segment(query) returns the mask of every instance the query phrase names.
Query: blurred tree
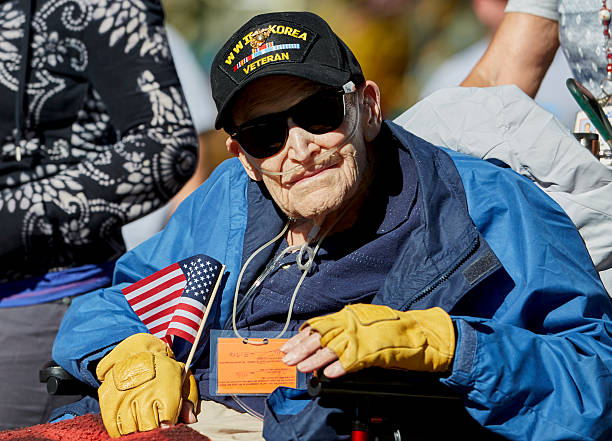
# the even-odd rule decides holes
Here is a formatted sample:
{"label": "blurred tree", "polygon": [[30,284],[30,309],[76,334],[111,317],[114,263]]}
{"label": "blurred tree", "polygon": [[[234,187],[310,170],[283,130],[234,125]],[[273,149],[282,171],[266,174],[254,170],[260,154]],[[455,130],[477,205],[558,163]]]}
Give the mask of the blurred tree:
{"label": "blurred tree", "polygon": [[404,89],[404,73],[411,56],[411,39],[410,28],[405,24],[413,2],[404,0],[393,0],[397,4],[401,3],[404,7],[397,9],[395,15],[387,8],[376,8],[367,2],[357,1],[340,1],[310,0],[310,10],[319,14],[326,19],[332,28],[347,44],[353,51],[360,62],[366,78],[374,81],[381,87],[383,114],[388,117],[399,107],[405,107],[403,103],[408,99]]}

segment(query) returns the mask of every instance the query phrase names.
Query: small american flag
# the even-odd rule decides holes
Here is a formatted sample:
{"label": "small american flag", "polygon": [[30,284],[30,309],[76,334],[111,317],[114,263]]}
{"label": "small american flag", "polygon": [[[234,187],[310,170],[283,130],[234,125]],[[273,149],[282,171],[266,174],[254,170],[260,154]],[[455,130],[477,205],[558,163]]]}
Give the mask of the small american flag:
{"label": "small american flag", "polygon": [[121,290],[133,310],[154,336],[165,340],[169,345],[173,335],[183,338],[193,344],[210,297],[215,287],[223,265],[215,259],[199,254],[173,264]]}

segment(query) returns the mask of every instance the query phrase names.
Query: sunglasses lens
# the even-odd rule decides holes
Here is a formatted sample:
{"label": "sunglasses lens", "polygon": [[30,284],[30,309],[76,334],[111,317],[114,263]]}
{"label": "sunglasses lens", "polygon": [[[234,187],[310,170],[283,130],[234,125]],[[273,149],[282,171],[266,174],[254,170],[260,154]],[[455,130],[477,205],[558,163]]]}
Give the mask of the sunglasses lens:
{"label": "sunglasses lens", "polygon": [[344,119],[344,104],[343,95],[337,92],[330,92],[328,91],[315,94],[294,107],[292,114],[293,119],[297,125],[311,133],[316,134],[323,134],[337,129],[342,123]]}
{"label": "sunglasses lens", "polygon": [[234,137],[248,154],[256,158],[263,159],[277,154],[283,147],[288,136],[287,117],[291,116],[295,123],[302,128],[313,134],[323,134],[337,129],[342,123],[344,119],[344,102],[342,93],[327,90],[315,94],[299,103],[287,111],[258,118],[240,127]]}
{"label": "sunglasses lens", "polygon": [[272,122],[263,122],[247,126],[243,128],[237,133],[236,138],[244,150],[250,155],[256,158],[261,159],[272,156],[279,152],[283,147],[287,136],[287,127],[285,121],[278,121]]}

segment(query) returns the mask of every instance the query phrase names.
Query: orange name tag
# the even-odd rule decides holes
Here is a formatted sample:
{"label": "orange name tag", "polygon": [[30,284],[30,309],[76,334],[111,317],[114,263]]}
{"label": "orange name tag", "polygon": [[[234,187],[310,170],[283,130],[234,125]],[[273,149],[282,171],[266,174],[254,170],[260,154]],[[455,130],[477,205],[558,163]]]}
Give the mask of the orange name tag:
{"label": "orange name tag", "polygon": [[[272,338],[265,344],[256,345],[243,343],[243,339],[235,338],[227,338],[219,337],[217,343],[217,394],[268,394],[278,387],[283,386],[294,388],[297,386],[297,371],[296,366],[288,366],[282,362],[283,354],[280,349],[287,339],[282,338],[276,339]],[[262,342],[263,338],[248,338],[252,342]]]}

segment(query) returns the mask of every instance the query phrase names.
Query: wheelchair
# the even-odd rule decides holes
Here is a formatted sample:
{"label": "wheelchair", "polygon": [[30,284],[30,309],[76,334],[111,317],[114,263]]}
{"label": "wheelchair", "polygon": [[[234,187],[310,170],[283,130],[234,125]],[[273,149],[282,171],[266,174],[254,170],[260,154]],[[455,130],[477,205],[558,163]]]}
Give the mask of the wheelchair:
{"label": "wheelchair", "polygon": [[463,440],[496,441],[506,439],[489,431],[476,422],[467,412],[460,395],[439,381],[444,376],[440,374],[377,368],[369,368],[334,379],[329,379],[319,371],[308,382],[308,392],[310,396],[332,401],[329,406],[339,406],[345,409],[352,409],[351,422],[351,441],[412,441]]}
{"label": "wheelchair", "polygon": [[97,397],[97,390],[80,381],[75,378],[63,368],[52,360],[51,360],[42,367],[39,371],[39,381],[42,383],[46,383],[47,393],[51,395],[76,395]]}
{"label": "wheelchair", "polygon": [[[350,420],[350,441],[394,441],[481,440],[495,441],[504,439],[483,428],[469,416],[459,395],[441,383],[439,374],[414,372],[377,368],[370,368],[334,379],[328,378],[319,371],[309,379],[307,385],[309,396],[319,397],[324,405],[338,406],[346,409]],[[54,362],[50,361],[39,372],[40,383],[46,383],[48,393],[52,395],[76,395],[97,397],[97,390],[78,380]]]}

